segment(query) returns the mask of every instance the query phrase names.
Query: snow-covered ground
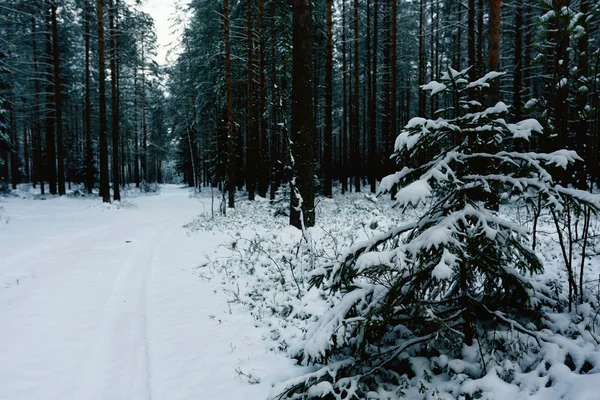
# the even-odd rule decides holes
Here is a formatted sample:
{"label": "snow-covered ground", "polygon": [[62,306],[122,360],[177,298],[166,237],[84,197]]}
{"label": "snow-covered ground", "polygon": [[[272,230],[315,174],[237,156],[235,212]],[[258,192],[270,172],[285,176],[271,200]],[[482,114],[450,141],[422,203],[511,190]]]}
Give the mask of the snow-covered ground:
{"label": "snow-covered ground", "polygon": [[[165,185],[158,195],[129,197],[120,204],[104,205],[96,198],[50,197],[45,200],[21,194],[17,197],[0,198],[0,399],[170,399],[272,399],[286,387],[322,366],[297,366],[295,360],[307,346],[306,334],[325,312],[340,301],[340,295],[309,285],[314,272],[340,259],[350,246],[418,217],[419,210],[392,210],[389,198],[352,193],[316,201],[317,226],[310,229],[311,246],[307,246],[300,231],[288,225],[286,200],[277,205],[259,198],[254,203],[240,199],[226,217],[218,213],[220,197],[216,195],[213,216],[210,191],[191,197],[189,190]],[[569,313],[555,314],[551,332],[569,349],[570,363],[565,362],[566,350],[556,346],[551,364],[541,363],[532,371],[520,371],[511,384],[498,380],[495,369],[475,381],[449,370],[432,379],[417,374],[411,381],[406,398],[458,398],[450,393],[477,392],[485,398],[599,400],[600,345],[576,339],[589,334],[589,320],[595,326],[598,315],[587,305]],[[538,252],[546,267],[543,278],[565,286],[564,266],[553,226],[546,216],[539,221]],[[584,284],[592,295],[600,297],[600,261],[600,222],[594,218],[591,229]],[[504,207],[503,213],[520,225],[532,225],[523,205]],[[581,265],[576,248],[574,265]]]}
{"label": "snow-covered ground", "polygon": [[138,197],[124,201],[121,205],[103,205],[96,199],[52,198],[41,200],[18,198],[0,198],[0,367],[0,399],[20,400],[83,399],[265,399],[271,392],[271,383],[294,374],[294,361],[270,350],[262,337],[268,333],[264,327],[255,327],[255,320],[238,305],[229,302],[219,283],[199,278],[195,272],[204,253],[213,253],[228,237],[216,231],[189,232],[182,225],[210,211],[210,198],[191,198],[189,190],[166,185],[159,195]]}

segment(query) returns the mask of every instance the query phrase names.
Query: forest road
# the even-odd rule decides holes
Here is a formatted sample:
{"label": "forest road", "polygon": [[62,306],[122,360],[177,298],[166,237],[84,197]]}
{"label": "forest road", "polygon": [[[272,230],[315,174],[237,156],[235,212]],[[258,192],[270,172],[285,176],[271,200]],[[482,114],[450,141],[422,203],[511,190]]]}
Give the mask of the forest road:
{"label": "forest road", "polygon": [[[211,234],[209,240],[189,237],[182,226],[204,211],[207,204],[190,196],[189,190],[167,185],[160,195],[139,197],[125,202],[119,207],[102,205],[97,200],[51,199],[47,200],[7,199],[0,204],[3,208],[3,224],[0,228],[0,310],[0,399],[128,399],[152,399],[155,392],[159,398],[170,398],[162,387],[171,385],[185,391],[186,384],[164,381],[165,373],[154,382],[152,362],[159,362],[158,370],[165,368],[173,370],[173,363],[178,364],[178,358],[190,356],[189,343],[185,343],[192,327],[181,333],[186,321],[171,318],[168,323],[176,322],[174,337],[179,342],[166,342],[160,327],[177,307],[185,318],[185,303],[180,300],[181,289],[198,283],[189,272],[203,249],[207,251],[218,245],[218,238]],[[159,355],[168,354],[168,360],[153,359],[153,352]],[[192,296],[187,304],[194,307]]]}
{"label": "forest road", "polygon": [[[256,328],[256,320],[240,306],[231,305],[216,273],[214,281],[200,278],[196,271],[200,264],[205,264],[229,237],[218,231],[189,232],[183,225],[204,214],[209,219],[211,199],[208,194],[190,196],[190,189],[164,185],[160,194],[129,199],[118,205],[103,205],[99,199],[51,198],[40,200],[17,198],[0,198],[0,338],[0,400],[180,400],[195,399],[263,400],[269,397],[272,382],[285,370],[293,370],[293,361],[271,350],[263,339],[269,333]],[[239,371],[261,377],[250,384]]]}

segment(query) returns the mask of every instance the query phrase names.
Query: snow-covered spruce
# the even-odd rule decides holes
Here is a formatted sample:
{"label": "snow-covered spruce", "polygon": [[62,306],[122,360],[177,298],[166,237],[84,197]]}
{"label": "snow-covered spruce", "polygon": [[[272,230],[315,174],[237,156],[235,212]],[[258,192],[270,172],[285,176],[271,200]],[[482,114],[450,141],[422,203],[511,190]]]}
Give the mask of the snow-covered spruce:
{"label": "snow-covered spruce", "polygon": [[600,197],[562,186],[553,179],[551,170],[580,160],[575,152],[563,150],[544,155],[526,151],[530,136],[541,133],[541,125],[533,119],[510,124],[504,119],[509,109],[502,101],[488,108],[469,95],[481,98],[491,81],[502,75],[494,72],[470,83],[467,71],[449,70],[440,80],[422,87],[434,94],[452,96],[454,107],[438,112],[439,119],[413,118],[396,139],[394,157],[402,167],[400,171],[384,179],[379,190],[380,195],[397,187],[396,206],[403,208],[420,205],[424,210],[420,218],[353,246],[342,258],[313,276],[313,283],[343,295],[308,331],[298,357],[306,364],[322,365],[312,373],[288,382],[279,398],[375,399],[420,398],[453,399],[467,397],[494,399],[502,395],[527,396],[537,394],[543,397],[562,390],[556,381],[577,382],[568,375],[600,371],[597,324],[594,314],[597,304],[582,305],[576,322],[583,325],[567,338],[554,330],[566,300],[531,275],[543,273],[542,262],[530,247],[530,235],[525,228],[505,219],[495,211],[501,198],[533,191],[547,208],[559,210],[568,202],[586,205],[596,210],[600,207]]}

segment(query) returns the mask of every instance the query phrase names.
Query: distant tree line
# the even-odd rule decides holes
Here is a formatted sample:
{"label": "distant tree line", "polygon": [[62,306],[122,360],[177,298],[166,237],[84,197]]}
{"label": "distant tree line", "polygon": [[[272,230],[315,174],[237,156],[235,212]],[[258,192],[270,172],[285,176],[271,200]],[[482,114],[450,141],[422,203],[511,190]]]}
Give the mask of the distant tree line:
{"label": "distant tree line", "polygon": [[166,125],[164,89],[161,84],[163,72],[153,59],[157,47],[152,17],[121,0],[8,0],[0,4],[0,86],[2,129],[0,144],[0,180],[14,188],[21,182],[32,182],[42,193],[63,194],[71,183],[82,183],[90,194],[97,187],[104,202],[120,198],[119,186],[161,180],[161,163],[169,157],[169,139]]}
{"label": "distant tree line", "polygon": [[[599,125],[598,86],[600,60],[598,23],[599,3],[586,0],[527,1],[523,0],[426,0],[414,1],[392,0],[330,0],[311,3],[309,17],[296,21],[292,11],[299,1],[251,0],[232,2],[216,0],[193,0],[186,11],[189,22],[184,29],[181,52],[169,75],[170,126],[178,140],[179,166],[190,186],[217,185],[231,192],[245,188],[249,200],[258,196],[274,199],[284,183],[300,173],[291,163],[295,144],[301,156],[293,158],[298,168],[303,156],[310,159],[301,166],[311,170],[303,176],[315,176],[316,192],[330,197],[333,191],[360,191],[365,184],[375,193],[377,181],[396,169],[391,159],[397,134],[413,115],[433,116],[434,111],[454,103],[451,95],[430,96],[419,88],[452,68],[459,70],[471,66],[471,76],[481,76],[492,69],[506,73],[481,101],[492,103],[502,98],[512,103],[509,119],[538,118],[545,128],[543,137],[529,144],[533,150],[576,149],[585,160],[566,172],[564,179],[583,188],[597,183]],[[301,93],[312,98],[295,117],[312,125],[307,133],[312,147],[309,151],[295,141],[293,80],[297,76],[310,77],[311,88]],[[300,23],[312,56],[309,63],[299,65],[293,50],[298,47],[294,34]],[[234,198],[230,192],[230,206]]]}

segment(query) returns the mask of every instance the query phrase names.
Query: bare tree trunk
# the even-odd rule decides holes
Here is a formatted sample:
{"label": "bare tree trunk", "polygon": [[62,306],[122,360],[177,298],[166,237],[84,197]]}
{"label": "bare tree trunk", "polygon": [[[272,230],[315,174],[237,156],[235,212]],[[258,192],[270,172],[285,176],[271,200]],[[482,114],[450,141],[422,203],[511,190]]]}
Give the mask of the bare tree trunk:
{"label": "bare tree trunk", "polygon": [[332,196],[332,144],[333,122],[333,0],[327,0],[326,6],[327,10],[326,20],[327,32],[326,78],[325,79],[326,90],[325,97],[325,122],[324,145],[324,155],[323,159],[324,177],[324,194],[327,198]]}
{"label": "bare tree trunk", "polygon": [[372,193],[376,193],[376,184],[378,167],[377,146],[376,134],[377,134],[377,102],[378,87],[377,83],[378,71],[378,28],[379,2],[378,0],[374,0],[373,15],[373,45],[372,68],[372,81],[371,98],[369,122],[369,150],[370,184],[370,189]]}
{"label": "bare tree trunk", "polygon": [[315,221],[314,204],[313,144],[312,142],[314,125],[312,120],[313,116],[312,70],[312,57],[313,25],[310,0],[293,0],[293,33],[292,108],[291,153],[294,157],[293,166],[295,175],[292,180],[291,191],[290,224],[299,228],[314,226]]}
{"label": "bare tree trunk", "polygon": [[253,55],[254,51],[253,35],[252,14],[253,0],[247,0],[247,91],[248,89],[246,115],[247,120],[246,127],[246,174],[246,185],[249,200],[254,200],[255,196],[256,175],[257,149],[258,134],[256,125],[255,112],[254,65]]}
{"label": "bare tree trunk", "polygon": [[[500,71],[500,35],[501,13],[501,0],[490,0],[489,21],[489,71]],[[499,98],[499,80],[494,80],[491,86],[490,100],[490,104],[495,104]]]}
{"label": "bare tree trunk", "polygon": [[361,174],[359,149],[360,137],[359,114],[360,95],[359,94],[360,77],[359,70],[360,66],[359,59],[359,11],[358,0],[354,0],[354,91],[352,101],[352,149],[353,169],[355,192],[361,192],[361,182],[360,178]]}
{"label": "bare tree trunk", "polygon": [[348,177],[349,175],[347,170],[348,160],[348,96],[347,92],[348,78],[347,47],[346,43],[347,37],[346,10],[346,0],[342,0],[342,59],[343,95],[343,110],[341,150],[341,173],[342,195],[348,190]]}
{"label": "bare tree trunk", "polygon": [[231,65],[230,34],[229,0],[224,0],[223,6],[225,41],[225,45],[226,53],[225,58],[226,80],[227,102],[227,143],[228,147],[227,152],[227,179],[228,201],[228,208],[235,208],[235,174],[236,170],[235,149],[235,141],[233,133],[233,99],[232,88]]}
{"label": "bare tree trunk", "polygon": [[43,140],[41,131],[40,114],[40,97],[41,89],[40,80],[38,72],[37,31],[35,19],[34,17],[31,18],[32,28],[33,62],[35,82],[34,86],[35,90],[35,95],[34,116],[35,120],[34,125],[34,148],[33,183],[35,189],[36,181],[40,183],[41,194],[45,194],[45,183],[43,152]]}
{"label": "bare tree trunk", "polygon": [[[419,5],[419,45],[418,68],[418,85],[420,86],[425,84],[425,43],[424,34],[425,12],[424,0],[420,0]],[[418,93],[419,111],[418,109],[419,116],[426,116],[426,95],[425,91],[419,89]]]}
{"label": "bare tree trunk", "polygon": [[100,130],[99,134],[100,156],[100,195],[104,202],[110,202],[109,173],[108,166],[108,143],[106,118],[105,71],[105,56],[104,17],[103,0],[97,0],[98,37],[99,73],[99,108]]}
{"label": "bare tree trunk", "polygon": [[65,175],[64,154],[62,124],[62,90],[60,72],[60,64],[57,17],[57,0],[52,0],[51,7],[53,54],[54,88],[56,119],[56,151],[58,170],[57,168],[58,182],[58,195],[66,195],[65,186]]}
{"label": "bare tree trunk", "polygon": [[260,158],[258,163],[259,167],[258,190],[259,196],[265,198],[269,187],[269,142],[267,132],[267,128],[266,113],[267,115],[266,100],[267,96],[265,70],[265,37],[266,33],[264,19],[264,0],[258,0],[259,27],[259,96],[258,119],[260,123],[259,142],[259,148],[258,157]]}
{"label": "bare tree trunk", "polygon": [[120,201],[119,150],[119,94],[117,84],[117,43],[115,25],[115,21],[117,13],[113,0],[109,0],[109,13],[110,57],[111,85],[111,89],[112,127],[112,153],[113,185],[113,197],[115,201]]}
{"label": "bare tree trunk", "polygon": [[149,177],[148,170],[148,153],[147,149],[148,141],[147,125],[146,114],[146,90],[145,67],[145,48],[144,37],[142,37],[141,60],[142,64],[141,69],[141,119],[142,134],[141,153],[142,151],[141,160],[141,173],[142,181],[148,182]]}
{"label": "bare tree trunk", "polygon": [[94,166],[92,140],[91,129],[91,82],[90,59],[90,38],[91,34],[90,25],[90,19],[89,0],[85,0],[84,12],[85,16],[85,30],[84,34],[85,38],[85,91],[85,129],[86,133],[85,154],[86,183],[86,187],[89,194],[92,194],[94,182]]}
{"label": "bare tree trunk", "polygon": [[522,0],[516,0],[515,9],[515,41],[514,52],[515,56],[514,61],[513,97],[513,107],[516,119],[520,121],[522,114],[522,105],[521,92],[523,81],[522,82],[523,74],[523,64],[522,60],[523,46],[522,40],[523,20],[522,16],[523,6]]}
{"label": "bare tree trunk", "polygon": [[[46,140],[46,168],[50,194],[57,195],[57,183],[56,154],[55,132],[56,114],[56,105],[57,99],[55,98],[56,92],[53,87],[56,83],[51,61],[53,57],[51,31],[51,15],[47,15],[49,19],[46,24],[47,28],[46,39],[46,56],[47,76],[50,78],[46,89],[47,97],[47,106],[45,122]],[[51,12],[50,8],[48,11]]]}

